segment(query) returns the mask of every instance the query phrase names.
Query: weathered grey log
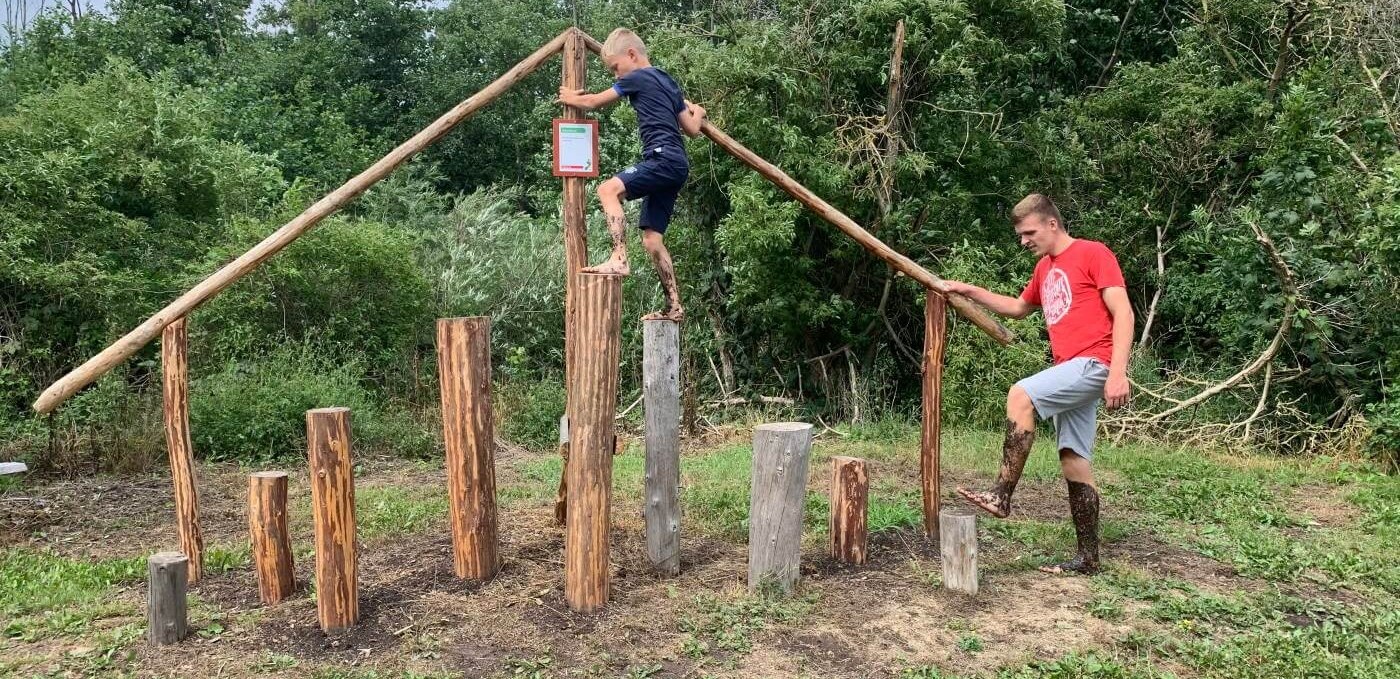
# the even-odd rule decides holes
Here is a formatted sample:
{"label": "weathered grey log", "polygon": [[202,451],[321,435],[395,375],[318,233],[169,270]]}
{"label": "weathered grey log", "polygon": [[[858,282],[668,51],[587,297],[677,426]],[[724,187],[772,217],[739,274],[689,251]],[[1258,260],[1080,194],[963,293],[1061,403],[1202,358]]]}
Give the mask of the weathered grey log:
{"label": "weathered grey log", "polygon": [[976,595],[978,590],[976,514],[960,507],[941,510],[939,517],[941,558],[942,562],[943,584],[946,589]]}
{"label": "weathered grey log", "polygon": [[670,320],[644,320],[643,375],[646,443],[644,516],[648,558],[654,569],[662,575],[673,576],[680,572],[679,441],[680,408],[679,393],[679,324]]}
{"label": "weathered grey log", "polygon": [[187,556],[179,552],[159,552],[148,557],[148,597],[147,614],[149,643],[157,646],[177,643],[187,636],[188,631],[186,598],[189,560]]}
{"label": "weathered grey log", "polygon": [[749,563],[748,584],[751,591],[768,582],[774,583],[785,592],[790,591],[799,581],[800,549],[805,493],[812,439],[812,425],[798,422],[762,424],[755,428],[752,463],[752,491],[750,507]]}

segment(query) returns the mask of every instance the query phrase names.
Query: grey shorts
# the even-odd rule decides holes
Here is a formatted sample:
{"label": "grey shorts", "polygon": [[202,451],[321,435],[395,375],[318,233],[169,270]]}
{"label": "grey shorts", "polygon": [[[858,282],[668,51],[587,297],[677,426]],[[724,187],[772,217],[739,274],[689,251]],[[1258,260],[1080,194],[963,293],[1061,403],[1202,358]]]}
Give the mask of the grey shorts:
{"label": "grey shorts", "polygon": [[1029,396],[1040,419],[1053,419],[1057,434],[1059,450],[1069,449],[1087,459],[1091,459],[1096,435],[1096,414],[1098,405],[1102,399],[1104,387],[1109,370],[1099,359],[1079,357],[1054,366],[1022,380],[1017,383]]}

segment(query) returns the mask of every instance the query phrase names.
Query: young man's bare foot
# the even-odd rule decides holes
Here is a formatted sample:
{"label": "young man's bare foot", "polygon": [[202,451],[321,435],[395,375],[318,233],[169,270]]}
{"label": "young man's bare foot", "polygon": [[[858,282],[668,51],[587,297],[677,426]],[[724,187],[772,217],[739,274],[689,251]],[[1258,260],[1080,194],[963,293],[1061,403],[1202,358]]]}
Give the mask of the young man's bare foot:
{"label": "young man's bare foot", "polygon": [[657,311],[649,313],[641,317],[642,321],[655,320],[668,320],[679,323],[684,320],[684,310],[679,307],[673,307],[665,310]]}
{"label": "young man's bare foot", "polygon": [[628,263],[625,259],[611,258],[601,264],[582,268],[580,272],[587,273],[624,276],[629,275],[630,271]]}
{"label": "young man's bare foot", "polygon": [[1000,496],[990,492],[974,492],[958,486],[957,491],[964,499],[994,516],[1000,518],[1006,518],[1010,513],[1010,502],[1008,497]]}
{"label": "young man's bare foot", "polygon": [[1039,570],[1046,573],[1060,575],[1095,575],[1099,570],[1099,565],[1086,559],[1082,555],[1078,555],[1069,561],[1053,565],[1039,567]]}

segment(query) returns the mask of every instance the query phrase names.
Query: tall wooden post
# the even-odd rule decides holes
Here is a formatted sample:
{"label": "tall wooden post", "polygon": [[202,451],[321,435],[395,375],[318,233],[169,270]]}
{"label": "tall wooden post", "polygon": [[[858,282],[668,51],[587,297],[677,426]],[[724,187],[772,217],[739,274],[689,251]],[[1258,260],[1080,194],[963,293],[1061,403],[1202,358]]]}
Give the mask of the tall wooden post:
{"label": "tall wooden post", "polygon": [[161,343],[164,426],[170,466],[178,533],[181,550],[188,558],[187,572],[190,583],[197,582],[202,576],[203,539],[198,514],[198,493],[189,426],[187,336],[186,319],[180,318],[164,328]]}
{"label": "tall wooden post", "polygon": [[578,294],[574,311],[574,324],[578,349],[568,396],[570,449],[566,470],[568,485],[565,554],[565,600],[574,611],[595,611],[607,603],[610,593],[609,552],[612,464],[620,346],[621,276],[579,273],[576,278]]}
{"label": "tall wooden post", "polygon": [[790,591],[799,580],[800,548],[806,485],[812,437],[812,425],[798,422],[760,424],[754,431],[750,516],[748,585],[751,592],[767,581],[772,581],[784,591]]}
{"label": "tall wooden post", "polygon": [[148,590],[147,597],[148,641],[153,645],[157,646],[177,643],[188,635],[186,592],[188,576],[187,571],[190,561],[184,554],[177,552],[161,552],[148,557]]}
{"label": "tall wooden post", "polygon": [[656,571],[663,575],[676,576],[680,571],[679,538],[680,517],[679,498],[679,439],[680,411],[679,388],[679,324],[669,320],[644,320],[643,366],[646,449],[645,470],[645,498],[644,515],[648,558]]}
{"label": "tall wooden post", "polygon": [[924,527],[927,538],[937,537],[940,505],[941,391],[946,339],[946,301],[944,296],[932,290],[926,290],[925,335],[922,369],[922,421],[920,455]]}
{"label": "tall wooden post", "polygon": [[[586,219],[587,196],[585,191],[587,178],[566,176],[563,180],[563,203],[562,210],[565,268],[565,365],[566,401],[576,359],[577,333],[574,323],[573,311],[577,302],[577,275],[587,264]],[[585,88],[588,51],[581,31],[575,28],[565,31],[562,52],[562,86],[576,90]],[[567,472],[561,469],[561,481],[558,493],[561,500],[556,503],[556,518],[562,523],[566,519]],[[563,117],[570,119],[582,119],[585,115],[583,108],[564,106]],[[561,451],[567,460],[569,450],[566,438]]]}
{"label": "tall wooden post", "polygon": [[440,379],[446,461],[454,556],[454,571],[459,578],[485,579],[495,575],[499,566],[497,547],[497,513],[494,470],[494,445],[491,393],[490,317],[439,319],[437,323],[437,351]]}
{"label": "tall wooden post", "polygon": [[832,465],[829,526],[831,555],[834,559],[846,563],[860,565],[867,562],[867,537],[868,479],[865,459],[845,456],[835,456],[831,458]]}
{"label": "tall wooden post", "polygon": [[316,555],[316,587],[319,622],[324,631],[342,630],[358,622],[357,556],[356,550],[353,472],[351,453],[350,412],[348,408],[334,407],[306,411],[307,433]]}
{"label": "tall wooden post", "polygon": [[265,604],[275,604],[291,595],[295,587],[293,560],[287,521],[287,504],[288,474],[280,470],[250,473],[249,486],[248,510],[252,555],[258,579],[260,600]]}

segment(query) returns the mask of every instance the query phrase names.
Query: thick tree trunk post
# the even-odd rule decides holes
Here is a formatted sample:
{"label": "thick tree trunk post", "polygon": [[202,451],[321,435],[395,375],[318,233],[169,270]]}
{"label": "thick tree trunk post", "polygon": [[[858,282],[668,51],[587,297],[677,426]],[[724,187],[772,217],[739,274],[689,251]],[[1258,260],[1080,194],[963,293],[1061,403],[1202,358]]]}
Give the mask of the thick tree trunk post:
{"label": "thick tree trunk post", "polygon": [[748,586],[751,592],[766,582],[774,582],[784,591],[791,591],[799,579],[800,541],[803,524],[805,493],[812,439],[812,425],[798,422],[760,424],[754,431],[750,517]]}
{"label": "thick tree trunk post", "polygon": [[180,552],[160,552],[148,557],[148,603],[147,607],[148,637],[150,644],[157,646],[173,644],[182,640],[188,634],[186,597],[189,559]]}
{"label": "thick tree trunk post", "polygon": [[[587,198],[585,189],[588,179],[580,177],[563,177],[563,199],[562,213],[565,263],[565,365],[566,395],[576,357],[576,332],[572,313],[577,300],[577,275],[587,264],[586,217]],[[562,85],[573,90],[586,88],[587,51],[581,32],[576,28],[566,30],[562,53]],[[561,475],[555,514],[558,521],[564,524],[566,511],[567,479],[567,461]],[[563,117],[570,119],[584,119],[585,113],[582,108],[564,106]],[[567,447],[561,451],[567,457]],[[566,437],[561,443],[567,443]]]}
{"label": "thick tree trunk post", "polygon": [[259,585],[260,600],[265,604],[275,604],[290,596],[295,588],[293,560],[287,521],[287,505],[288,473],[280,471],[266,471],[249,474],[249,507],[248,511],[252,554]]}
{"label": "thick tree trunk post", "polygon": [[610,567],[609,552],[612,464],[615,447],[614,432],[620,347],[621,277],[579,273],[577,277],[577,297],[574,311],[577,351],[568,397],[570,449],[567,467],[568,486],[565,555],[565,599],[573,610],[581,612],[596,611],[608,602],[610,591]]}
{"label": "thick tree trunk post", "polygon": [[669,320],[644,320],[643,367],[646,433],[645,484],[644,514],[648,557],[654,569],[662,575],[673,576],[680,572],[679,543],[680,512],[679,503],[679,420],[680,412],[679,389],[679,324]]}
{"label": "thick tree trunk post", "polygon": [[316,588],[319,620],[323,631],[341,630],[354,625],[358,620],[357,550],[349,408],[335,407],[309,410],[306,415],[316,554]]}
{"label": "thick tree trunk post", "polygon": [[976,596],[978,589],[976,514],[971,511],[964,509],[949,509],[941,511],[940,532],[940,547],[944,588]]}
{"label": "thick tree trunk post", "polygon": [[498,571],[496,491],[494,473],[494,442],[491,395],[490,317],[439,319],[437,323],[437,350],[440,379],[447,475],[454,556],[454,571],[459,578],[479,580],[492,577]]}
{"label": "thick tree trunk post", "polygon": [[830,494],[830,545],[832,558],[845,563],[859,565],[867,562],[867,533],[868,479],[865,459],[836,455],[832,460],[832,470]]}
{"label": "thick tree trunk post", "polygon": [[188,576],[192,584],[202,577],[203,538],[198,515],[198,494],[188,416],[188,373],[186,320],[181,317],[163,330],[161,343],[164,423],[173,490],[177,528],[181,550],[188,558]]}
{"label": "thick tree trunk post", "polygon": [[922,371],[922,420],[920,458],[924,527],[927,538],[938,536],[938,522],[940,506],[941,440],[941,391],[946,339],[946,300],[931,290],[926,292],[925,331]]}

